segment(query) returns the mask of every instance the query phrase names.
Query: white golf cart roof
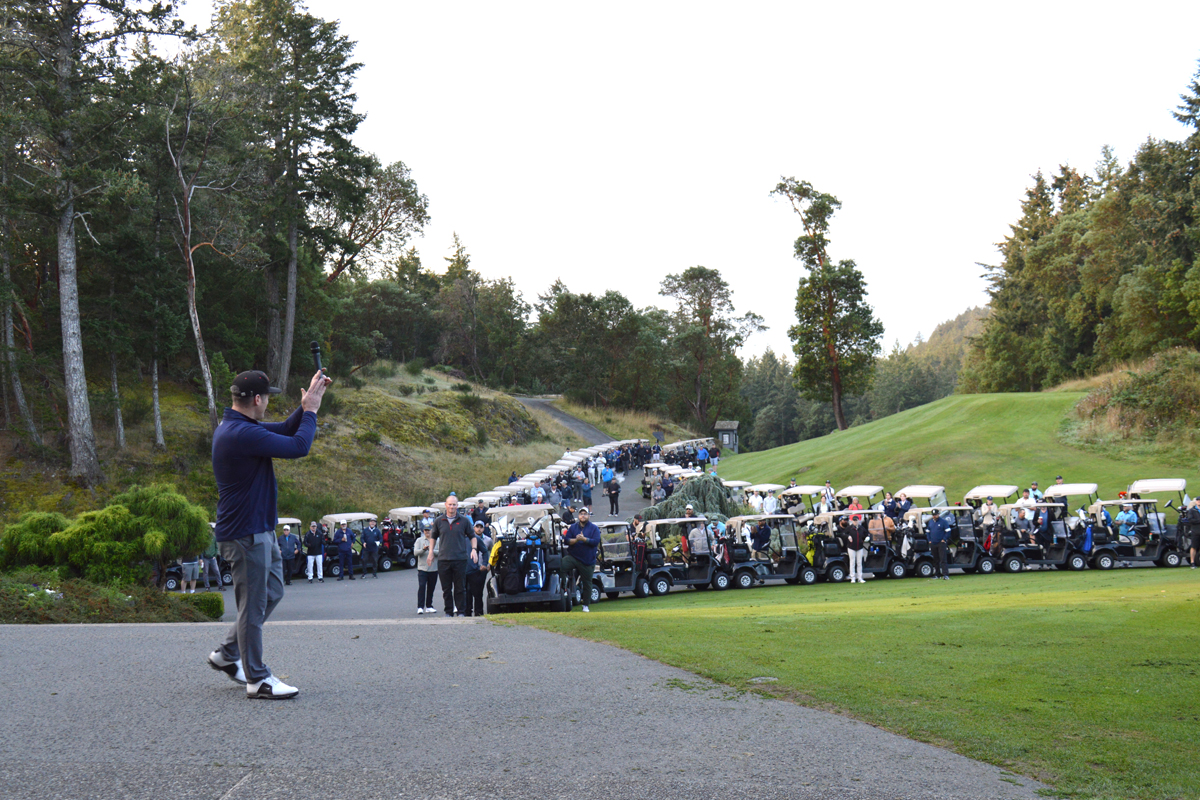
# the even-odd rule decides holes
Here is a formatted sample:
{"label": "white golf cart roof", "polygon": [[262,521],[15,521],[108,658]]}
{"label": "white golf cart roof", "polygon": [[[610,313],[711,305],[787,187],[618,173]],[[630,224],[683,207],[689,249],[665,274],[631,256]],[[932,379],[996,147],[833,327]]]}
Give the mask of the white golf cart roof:
{"label": "white golf cart roof", "polygon": [[1138,494],[1168,492],[1185,492],[1187,484],[1186,479],[1144,479],[1134,481],[1129,488],[1129,492]]}
{"label": "white golf cart roof", "polygon": [[895,492],[893,496],[904,494],[909,498],[924,499],[930,499],[945,491],[945,487],[936,485],[909,485]]}
{"label": "white golf cart roof", "polygon": [[414,506],[410,507],[401,507],[392,509],[387,513],[391,519],[396,520],[408,521],[416,517],[420,516],[426,511],[433,513],[437,513],[431,507],[423,506]]}
{"label": "white golf cart roof", "polygon": [[745,488],[752,485],[751,482],[738,480],[723,480],[722,483],[726,488]]}
{"label": "white golf cart roof", "polygon": [[677,473],[682,472],[685,468],[679,465],[665,465],[660,467],[660,471],[661,471],[667,474],[673,475]]}
{"label": "white golf cart roof", "polygon": [[353,513],[348,513],[330,514],[322,517],[321,522],[330,527],[338,526],[342,522],[366,521],[372,519],[378,519],[377,515],[372,513],[358,512]]}
{"label": "white golf cart roof", "polygon": [[883,487],[874,485],[851,485],[840,490],[835,493],[835,497],[849,497],[858,496],[871,497],[876,494],[883,491]]}
{"label": "white golf cart roof", "polygon": [[756,491],[760,492],[779,491],[785,488],[783,485],[771,483],[762,483],[758,484],[755,484],[745,487],[746,491]]}
{"label": "white golf cart roof", "polygon": [[302,524],[300,519],[287,517],[279,517],[277,521],[277,526],[286,524],[293,525],[298,525]]}
{"label": "white golf cart roof", "polygon": [[[523,489],[532,488],[538,483],[533,480],[520,480],[509,485],[507,488],[513,491],[518,491]],[[492,490],[496,491],[500,490],[500,487],[497,487]]]}
{"label": "white golf cart roof", "polygon": [[1001,505],[998,510],[1001,514],[1005,515],[1010,511],[1014,509],[1024,509],[1035,508],[1039,509],[1050,508],[1062,508],[1065,506],[1061,503],[1041,502],[1025,504],[1014,503]]}
{"label": "white golf cart roof", "polygon": [[984,499],[990,496],[1004,499],[1019,492],[1019,487],[1015,485],[979,485],[970,490],[964,497],[965,500],[976,499]]}
{"label": "white golf cart roof", "polygon": [[481,492],[475,498],[488,500],[493,499],[498,499],[513,494],[512,491],[491,490],[493,491]]}
{"label": "white golf cart roof", "polygon": [[532,520],[544,516],[554,510],[554,506],[547,504],[529,504],[523,505],[496,507],[488,509],[488,516],[494,519],[505,517],[515,518],[525,516]]}
{"label": "white golf cart roof", "polygon": [[1074,484],[1054,484],[1047,487],[1044,493],[1045,497],[1067,497],[1085,495],[1091,495],[1096,493],[1098,485],[1094,483],[1076,483]]}
{"label": "white golf cart roof", "polygon": [[796,518],[787,514],[774,514],[772,515],[749,515],[734,517],[727,520],[726,524],[729,529],[741,524],[763,520],[774,520],[795,522]]}
{"label": "white golf cart roof", "polygon": [[651,529],[660,525],[666,524],[697,523],[708,524],[709,520],[704,517],[680,517],[646,521],[647,527]]}
{"label": "white golf cart roof", "polygon": [[795,495],[799,496],[808,495],[816,495],[823,491],[824,486],[816,485],[797,485],[797,486],[785,488],[780,494],[784,496],[790,496]]}

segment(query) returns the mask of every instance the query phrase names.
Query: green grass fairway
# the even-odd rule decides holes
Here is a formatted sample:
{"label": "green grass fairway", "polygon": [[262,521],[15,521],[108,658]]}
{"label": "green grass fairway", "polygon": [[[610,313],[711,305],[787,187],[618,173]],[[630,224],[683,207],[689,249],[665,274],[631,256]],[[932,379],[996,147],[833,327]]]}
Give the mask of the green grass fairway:
{"label": "green grass fairway", "polygon": [[[1156,800],[1200,797],[1195,760],[1200,752],[1200,572],[1151,568],[1079,573],[1052,572],[955,577],[948,582],[915,579],[870,581],[865,585],[776,586],[720,592],[679,592],[660,598],[602,601],[589,613],[515,615],[501,618],[614,645],[735,687],[758,689],[806,705],[841,712],[909,737],[936,744],[1044,781],[1069,796]],[[747,683],[757,677],[777,678],[774,683]]]}
{"label": "green grass fairway", "polygon": [[1192,477],[1191,464],[1172,464],[1136,458],[1114,458],[1066,446],[1058,438],[1058,430],[1070,410],[1085,394],[1080,392],[957,395],[845,431],[769,450],[720,459],[721,478],[786,484],[794,476],[799,483],[821,484],[828,479],[838,488],[855,483],[876,483],[894,491],[909,483],[946,485],[949,499],[956,502],[973,486],[986,483],[1010,483],[1025,487],[1037,479],[1043,488],[1061,473],[1066,482],[1098,482],[1102,498],[1113,498],[1135,479],[1154,477]]}

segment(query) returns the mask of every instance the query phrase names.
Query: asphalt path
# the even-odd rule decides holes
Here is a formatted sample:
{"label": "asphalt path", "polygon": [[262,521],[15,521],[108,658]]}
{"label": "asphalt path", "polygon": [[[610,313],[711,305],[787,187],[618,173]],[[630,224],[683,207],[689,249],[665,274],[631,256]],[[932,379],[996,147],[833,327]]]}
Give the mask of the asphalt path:
{"label": "asphalt path", "polygon": [[0,796],[17,800],[190,797],[235,800],[247,798],[638,798],[1035,798],[1038,784],[987,765],[841,717],[722,686],[612,647],[488,620],[409,619],[270,622],[265,630],[268,662],[277,675],[302,689],[291,701],[249,701],[239,687],[203,663],[225,626],[220,624],[0,626],[0,663],[9,691],[0,721]]}
{"label": "asphalt path", "polygon": [[527,407],[537,409],[548,414],[573,432],[582,437],[591,445],[603,444],[614,440],[614,438],[596,427],[562,411],[551,404],[550,399],[535,397],[516,397],[517,400]]}

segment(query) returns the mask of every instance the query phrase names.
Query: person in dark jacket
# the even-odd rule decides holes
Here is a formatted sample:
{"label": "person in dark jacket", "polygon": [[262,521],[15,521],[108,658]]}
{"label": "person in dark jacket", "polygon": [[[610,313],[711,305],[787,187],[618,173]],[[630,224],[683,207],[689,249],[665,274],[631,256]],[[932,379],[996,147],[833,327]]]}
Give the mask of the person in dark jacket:
{"label": "person in dark jacket", "polygon": [[[578,587],[583,601],[582,610],[589,613],[588,602],[591,596],[591,588],[598,548],[601,541],[600,529],[590,521],[590,513],[586,507],[579,510],[576,522],[572,524],[564,535],[564,540],[567,545],[567,553],[562,560],[562,572],[564,581],[572,592]],[[572,576],[578,577],[578,584],[571,584]]]}
{"label": "person in dark jacket", "polygon": [[841,528],[841,537],[847,550],[849,565],[849,583],[865,583],[863,576],[862,567],[865,560],[868,538],[868,532],[864,523],[854,520],[856,516],[861,518],[861,515],[851,515],[845,527]]}
{"label": "person in dark jacket", "polygon": [[[438,573],[443,589],[444,610],[447,617],[460,616],[465,616],[466,602],[465,593],[465,576],[466,564],[469,559],[478,559],[478,540],[467,517],[458,515],[458,499],[454,494],[445,500],[445,514],[437,518],[430,533],[430,539],[437,544]],[[431,564],[434,553],[430,551],[428,558]]]}
{"label": "person in dark jacket", "polygon": [[351,581],[355,580],[353,564],[353,545],[356,537],[354,532],[349,529],[347,521],[342,521],[334,535],[333,540],[338,547],[340,574],[336,580],[340,581],[347,575]]}
{"label": "person in dark jacket", "polygon": [[464,615],[468,617],[473,616],[484,616],[484,605],[483,594],[487,578],[488,562],[487,555],[489,551],[485,535],[485,523],[481,521],[475,521],[472,526],[476,540],[476,557],[469,559],[466,563],[465,576],[466,590]]}
{"label": "person in dark jacket", "polygon": [[939,509],[933,508],[931,512],[931,518],[927,526],[927,533],[934,559],[935,568],[933,578],[940,578],[944,580],[949,580],[948,569],[948,544],[954,525],[947,519],[941,516]]}
{"label": "person in dark jacket", "polygon": [[619,483],[615,478],[606,484],[605,492],[608,496],[610,504],[610,517],[615,517],[619,516],[619,499],[621,488]]}
{"label": "person in dark jacket", "polygon": [[767,561],[770,557],[769,546],[770,548],[771,530],[768,523],[765,519],[760,521],[751,534],[751,538],[752,558],[760,558]]}
{"label": "person in dark jacket", "polygon": [[300,550],[300,543],[298,537],[292,532],[290,524],[283,527],[283,534],[278,538],[278,543],[282,560],[282,572],[285,585],[290,585],[294,561]]}
{"label": "person in dark jacket", "polygon": [[362,561],[362,571],[365,577],[366,571],[369,565],[373,577],[377,579],[377,572],[379,553],[382,542],[382,533],[378,527],[376,518],[372,518],[362,533],[362,548],[360,554]]}
{"label": "person in dark jacket", "polygon": [[275,535],[277,516],[277,488],[272,458],[300,458],[308,454],[316,433],[316,415],[327,387],[333,382],[317,371],[301,398],[300,406],[282,423],[263,423],[271,394],[279,394],[262,371],[239,372],[231,388],[232,407],[226,409],[221,423],[213,434],[212,461],[218,493],[217,516],[214,533],[222,557],[231,565],[238,620],[215,651],[208,656],[209,665],[239,683],[245,683],[249,698],[280,699],[298,696],[299,690],[276,679],[263,661],[262,626],[283,596],[282,561]]}
{"label": "person in dark jacket", "polygon": [[324,540],[316,521],[311,521],[308,532],[305,536],[304,543],[306,555],[306,576],[309,584],[313,583],[313,574],[315,565],[318,582],[323,582]]}
{"label": "person in dark jacket", "polygon": [[[1200,499],[1193,498],[1188,507],[1185,517],[1187,530],[1190,535],[1189,550],[1189,564],[1192,569],[1197,568],[1197,551],[1200,547]],[[1179,536],[1181,544],[1183,540],[1181,532]]]}

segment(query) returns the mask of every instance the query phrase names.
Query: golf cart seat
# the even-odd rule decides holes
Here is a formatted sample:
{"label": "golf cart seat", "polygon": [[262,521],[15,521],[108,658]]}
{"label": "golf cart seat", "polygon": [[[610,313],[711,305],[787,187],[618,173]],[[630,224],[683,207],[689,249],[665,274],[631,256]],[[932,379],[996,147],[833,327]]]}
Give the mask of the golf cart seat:
{"label": "golf cart seat", "polygon": [[741,543],[736,543],[731,546],[731,555],[734,563],[745,563],[749,561],[751,556],[750,549],[748,545]]}
{"label": "golf cart seat", "polygon": [[1016,533],[1005,529],[1001,536],[1001,543],[1004,548],[1014,548],[1019,546],[1019,539]]}

